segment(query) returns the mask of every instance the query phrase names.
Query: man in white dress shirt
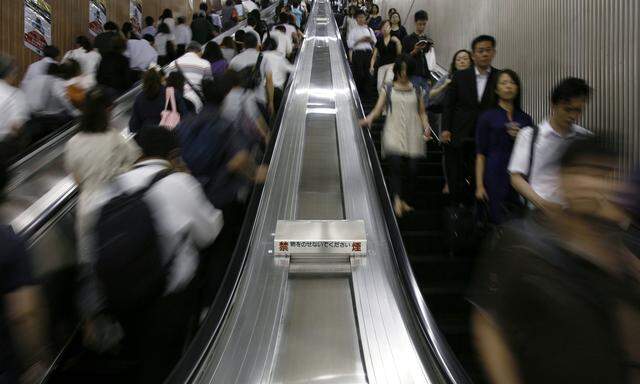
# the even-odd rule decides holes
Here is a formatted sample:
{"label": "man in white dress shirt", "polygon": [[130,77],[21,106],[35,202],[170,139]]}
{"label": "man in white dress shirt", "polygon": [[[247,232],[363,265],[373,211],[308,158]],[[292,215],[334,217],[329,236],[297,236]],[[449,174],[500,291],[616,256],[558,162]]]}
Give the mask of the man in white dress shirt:
{"label": "man in white dress shirt", "polygon": [[152,63],[157,63],[158,57],[158,53],[153,45],[155,41],[153,36],[147,34],[141,39],[129,39],[127,42],[127,49],[124,55],[129,58],[130,68],[137,71],[146,71]]}
{"label": "man in white dress shirt", "polygon": [[181,57],[169,64],[166,71],[168,73],[175,71],[180,71],[185,78],[184,92],[184,96],[192,105],[195,112],[199,112],[203,105],[201,89],[202,80],[206,77],[212,76],[211,65],[208,61],[201,58],[202,52],[202,46],[197,41],[192,41],[187,47],[186,53]]}
{"label": "man in white dress shirt", "polygon": [[372,29],[368,27],[365,14],[362,10],[357,10],[356,15],[357,25],[349,30],[347,38],[347,45],[349,49],[349,57],[351,64],[355,82],[360,95],[364,95],[367,91],[371,80],[371,76],[369,69],[373,48],[377,41],[375,34]]}
{"label": "man in white dress shirt", "polygon": [[186,25],[186,21],[185,17],[181,16],[177,18],[177,24],[174,32],[177,48],[177,57],[181,56],[186,52],[186,47],[192,40],[192,32],[190,26]]}
{"label": "man in white dress shirt", "polygon": [[512,153],[508,169],[511,175],[511,181],[514,188],[533,206],[544,211],[548,211],[560,208],[565,203],[560,188],[559,162],[568,146],[575,140],[592,136],[591,132],[581,127],[576,124],[580,119],[592,90],[583,79],[573,78],[567,78],[559,83],[554,89],[551,96],[551,114],[547,120],[543,121],[537,129],[531,127],[523,128],[517,137]]}
{"label": "man in white dress shirt", "polygon": [[29,115],[28,107],[26,97],[22,91],[11,84],[16,80],[16,71],[15,62],[6,56],[0,55],[0,142],[9,137],[18,134]]}
{"label": "man in white dress shirt", "polygon": [[54,46],[48,45],[43,48],[43,58],[31,64],[28,68],[24,76],[20,87],[24,90],[27,85],[29,81],[38,76],[46,74],[50,64],[54,63],[58,63],[58,57],[60,56],[60,52],[58,48]]}

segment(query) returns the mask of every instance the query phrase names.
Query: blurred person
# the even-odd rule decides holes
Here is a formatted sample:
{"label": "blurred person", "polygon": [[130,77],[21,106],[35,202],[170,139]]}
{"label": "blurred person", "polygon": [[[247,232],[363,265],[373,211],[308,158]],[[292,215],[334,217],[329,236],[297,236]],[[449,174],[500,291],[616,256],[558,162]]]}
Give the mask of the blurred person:
{"label": "blurred person", "polygon": [[245,17],[245,12],[244,8],[242,4],[242,0],[235,0],[235,4],[234,7],[238,16],[239,19],[244,19]]}
{"label": "blurred person", "polygon": [[65,79],[66,94],[67,98],[76,109],[80,109],[84,103],[86,91],[93,87],[95,84],[87,82],[85,76],[83,75],[80,63],[72,59],[66,59],[61,65],[61,76],[64,81]]}
{"label": "blurred person", "polygon": [[29,82],[24,90],[25,94],[30,95],[28,102],[31,118],[25,126],[25,133],[27,134],[29,143],[34,143],[69,122],[80,113],[72,103],[67,92],[67,84],[65,76],[65,69],[63,64],[50,64],[48,71],[45,74],[36,76]]}
{"label": "blurred person", "polygon": [[489,208],[489,220],[496,224],[501,224],[508,215],[518,209],[521,205],[520,197],[510,184],[510,177],[507,168],[515,140],[521,128],[534,125],[531,116],[522,110],[521,100],[522,88],[519,76],[512,70],[506,69],[499,72],[491,90],[493,108],[487,110],[479,116],[476,128],[476,189],[475,196],[477,200],[486,201]]}
{"label": "blurred person", "polygon": [[302,34],[294,25],[290,24],[290,20],[288,15],[283,12],[278,15],[279,24],[273,26],[271,32],[273,32],[280,26],[285,29],[285,34],[291,41],[294,47],[297,46],[302,39]]}
{"label": "blurred person", "polygon": [[398,12],[391,13],[390,19],[391,23],[391,35],[397,37],[402,43],[408,34],[405,27],[402,24],[401,17]]}
{"label": "blurred person", "polygon": [[268,39],[265,45],[264,57],[260,68],[262,80],[262,85],[267,92],[259,96],[259,99],[266,95],[266,100],[263,99],[267,108],[268,117],[273,120],[280,106],[284,93],[284,88],[289,75],[295,70],[294,66],[289,62],[284,54],[278,50],[278,44],[275,39]]}
{"label": "blurred person", "polygon": [[290,1],[291,5],[291,13],[295,18],[295,23],[296,27],[301,28],[305,14],[305,13],[301,6],[300,1],[301,0],[292,0]]}
{"label": "blurred person", "polygon": [[192,36],[193,40],[203,45],[213,38],[214,32],[214,28],[212,24],[208,21],[203,13],[199,13],[195,15],[193,20],[190,26],[192,32]]}
{"label": "blurred person", "polygon": [[[359,123],[363,126],[370,126],[387,108],[387,116],[383,130],[382,139],[382,155],[389,161],[392,169],[390,187],[390,193],[393,197],[394,211],[398,217],[402,217],[413,210],[406,200],[414,198],[414,184],[417,177],[417,160],[426,156],[426,142],[432,138],[421,89],[414,87],[410,80],[416,64],[409,55],[403,55],[394,64],[394,82],[382,88],[375,107],[369,115]],[[409,184],[407,189],[403,189],[402,175],[406,162]]]}
{"label": "blurred person", "polygon": [[202,56],[202,59],[206,60],[211,63],[211,74],[215,77],[222,75],[227,69],[229,64],[225,59],[222,53],[220,46],[215,42],[211,40],[206,46]]}
{"label": "blurred person", "polygon": [[125,93],[132,85],[130,70],[129,60],[124,54],[126,50],[127,46],[126,40],[119,36],[114,36],[111,45],[111,50],[103,55],[99,65],[96,77],[98,84],[109,88],[119,95]]}
{"label": "blurred person", "polygon": [[158,25],[158,31],[155,37],[154,46],[157,51],[158,55],[158,64],[161,66],[165,66],[176,58],[176,53],[175,38],[167,24],[162,23]]}
{"label": "blurred person", "polygon": [[[2,224],[0,228],[0,245],[3,249],[0,253],[0,346],[0,383],[6,384],[29,383],[38,383],[44,378],[52,359],[45,330],[47,320],[44,312],[45,304],[37,280],[33,275],[26,243],[14,232],[10,225]],[[0,203],[4,202],[4,192],[9,180],[8,162],[5,153],[0,153]]]}
{"label": "blurred person", "polygon": [[256,30],[260,21],[260,20],[259,16],[257,19],[254,15],[250,15],[247,19],[247,26],[242,30],[246,33],[249,33],[254,34],[258,42],[261,42],[262,40],[260,33]]}
{"label": "blurred person", "polygon": [[155,21],[153,17],[151,16],[146,16],[144,20],[145,27],[141,30],[141,36],[147,35],[148,34],[152,36],[156,35],[157,31],[154,25]]}
{"label": "blurred person", "polygon": [[251,0],[243,0],[242,3],[241,3],[244,9],[244,12],[247,14],[255,10],[259,11],[260,9],[258,5],[259,4],[257,4]]}
{"label": "blurred person", "polygon": [[236,55],[244,51],[244,41],[245,33],[243,30],[239,30],[235,32],[233,37],[236,48]]}
{"label": "blurred person", "polygon": [[[455,72],[464,70],[473,65],[472,55],[470,51],[464,49],[460,49],[454,54],[451,62],[449,72],[447,76],[443,76],[431,89],[429,93],[429,107],[434,109],[434,111],[442,113],[451,81],[452,77]],[[450,194],[447,177],[445,158],[443,156],[442,162],[445,178],[445,184],[443,188],[443,194]]]}
{"label": "blurred person", "polygon": [[271,32],[264,35],[263,44],[264,46],[265,41],[270,38],[274,40],[276,43],[275,45],[277,46],[276,50],[280,53],[286,58],[290,57],[293,52],[293,42],[291,38],[287,35],[286,28],[281,25],[277,25]]}
{"label": "blurred person", "polygon": [[118,36],[120,31],[116,23],[112,21],[107,21],[103,27],[104,31],[96,36],[94,40],[94,46],[97,51],[103,56],[108,53],[112,50],[112,45],[114,37]]}
{"label": "blurred person", "polygon": [[523,129],[519,133],[514,146],[508,168],[511,175],[511,184],[533,207],[545,211],[552,211],[561,207],[564,202],[559,183],[558,162],[565,150],[574,140],[589,137],[592,133],[577,124],[581,117],[592,90],[585,80],[577,78],[566,78],[556,85],[551,94],[551,115],[537,127],[531,127]]}
{"label": "blurred person", "polygon": [[76,37],[75,44],[75,49],[69,51],[63,56],[63,61],[72,59],[76,61],[80,64],[85,81],[84,84],[87,89],[95,85],[96,81],[96,74],[101,59],[101,55],[97,51],[93,49],[93,46],[87,37],[83,35]]}
{"label": "blurred person", "polygon": [[258,41],[255,34],[250,33],[246,33],[244,36],[243,46],[244,50],[233,58],[229,64],[229,68],[237,72],[240,72],[248,68],[253,68],[256,64],[261,53],[258,50]]}
{"label": "blurred person", "polygon": [[494,37],[486,35],[480,35],[471,42],[474,66],[462,71],[455,72],[448,89],[442,121],[441,141],[445,146],[445,160],[447,179],[452,201],[456,205],[469,205],[473,200],[475,165],[475,132],[478,116],[485,110],[491,108],[491,90],[494,86],[497,70],[491,65],[496,53],[496,41]]}
{"label": "blurred person", "polygon": [[344,20],[343,23],[342,27],[344,31],[345,36],[349,35],[350,31],[358,25],[356,18],[357,7],[353,6],[349,6],[347,11],[347,15]]}
{"label": "blurred person", "polygon": [[476,278],[472,300],[475,307],[471,318],[474,340],[488,377],[492,383],[633,383],[639,380],[640,345],[640,266],[637,259],[623,243],[619,225],[620,209],[612,202],[620,188],[619,154],[612,150],[613,144],[590,139],[570,142],[558,162],[558,189],[565,199],[567,209],[546,215],[538,211],[527,218],[507,224],[493,246],[485,250]]}
{"label": "blurred person", "polygon": [[124,38],[128,40],[131,39],[140,39],[139,35],[135,32],[133,28],[133,24],[130,22],[124,22],[122,26],[121,31]]}
{"label": "blurred person", "polygon": [[[143,128],[149,126],[158,126],[161,120],[161,114],[167,104],[166,99],[167,89],[172,87],[176,103],[178,113],[184,117],[187,113],[187,109],[182,95],[184,82],[182,81],[181,87],[174,87],[168,84],[165,87],[163,75],[158,68],[151,68],[144,74],[143,81],[142,92],[136,97],[131,114],[129,125],[130,132],[135,133],[139,132]],[[173,74],[180,76],[178,72]]]}
{"label": "blurred person", "polygon": [[177,18],[177,24],[175,30],[175,40],[177,47],[176,52],[176,56],[180,57],[184,54],[186,50],[186,46],[192,41],[192,32],[190,27],[186,25],[186,20],[183,16]]}
{"label": "blurred person", "polygon": [[372,52],[377,42],[374,32],[366,24],[366,17],[363,11],[359,10],[356,13],[357,26],[351,28],[347,37],[347,46],[349,49],[349,59],[352,66],[354,79],[360,95],[364,95],[367,93],[371,75],[369,71],[370,63],[372,59]]}
{"label": "blurred person", "polygon": [[238,19],[238,15],[233,3],[233,0],[226,0],[223,5],[221,14],[222,20],[222,26],[223,30],[227,30],[233,27],[237,23]]}
{"label": "blurred person", "polygon": [[19,145],[15,140],[22,131],[23,126],[29,117],[29,106],[26,96],[21,89],[15,87],[14,84],[17,80],[17,73],[15,61],[7,56],[0,55],[0,143],[2,143],[2,149],[9,154],[17,154]]}
{"label": "blurred person", "polygon": [[250,183],[255,182],[263,182],[266,175],[266,168],[257,165],[251,155],[249,143],[243,133],[231,122],[221,117],[220,106],[232,85],[226,75],[216,82],[207,78],[203,83],[203,90],[205,97],[205,104],[201,112],[196,116],[181,122],[177,130],[183,152],[184,161],[197,179],[201,182],[208,198],[215,206],[223,211],[226,230],[234,233],[233,241],[236,240],[243,220],[246,200],[250,192]]}
{"label": "blurred person", "polygon": [[223,40],[221,46],[221,51],[224,58],[227,62],[228,63],[231,61],[236,54],[236,49],[235,42],[232,36],[226,36]]}
{"label": "blurred person", "polygon": [[380,10],[378,5],[374,4],[371,7],[371,11],[369,15],[368,22],[369,27],[374,30],[375,33],[380,33],[381,28],[383,21],[382,17],[380,14]]}
{"label": "blurred person", "polygon": [[21,87],[24,91],[27,88],[30,81],[39,76],[46,75],[50,64],[57,64],[60,55],[60,51],[56,46],[48,45],[43,48],[43,58],[29,65],[25,74],[22,80]]}
{"label": "blurred person", "polygon": [[187,109],[193,112],[198,112],[202,108],[203,102],[203,98],[201,90],[201,85],[203,78],[211,76],[211,65],[208,61],[201,58],[202,52],[202,46],[196,41],[192,41],[187,47],[185,54],[167,66],[166,73],[178,72],[185,78],[184,91],[184,96]]}
{"label": "blurred person", "polygon": [[[430,61],[435,65],[435,50],[433,47],[433,41],[427,36],[426,31],[428,20],[428,15],[426,11],[422,10],[416,12],[414,16],[415,24],[415,32],[405,37],[402,42],[405,53],[410,54],[416,62],[416,71],[412,80],[414,86],[419,87],[423,90],[426,97],[425,103],[428,103],[429,90],[430,86],[429,81],[432,79],[430,71]],[[429,60],[427,56],[432,56],[433,58]]]}
{"label": "blurred person", "polygon": [[[213,243],[223,227],[222,213],[208,202],[197,180],[181,169],[179,142],[174,132],[160,127],[145,127],[134,137],[143,154],[130,170],[116,177],[110,185],[104,188],[98,204],[99,218],[96,225],[96,231],[102,246],[111,247],[110,241],[119,242],[120,247],[130,242],[130,247],[138,251],[135,255],[147,261],[150,270],[137,269],[146,265],[128,263],[122,264],[112,258],[114,248],[100,249],[93,262],[96,277],[102,288],[95,291],[106,303],[105,312],[113,315],[122,326],[125,338],[123,344],[139,361],[135,383],[161,383],[169,374],[182,355],[190,323],[197,314],[197,294],[194,278],[200,263],[200,251]],[[137,223],[121,230],[131,233],[144,226],[153,230],[124,240],[113,226],[121,219],[110,214],[109,209],[123,197],[128,198],[140,194],[138,201],[146,206],[147,215],[140,215],[134,204],[126,206],[119,211],[119,215],[128,215]],[[141,271],[153,288],[138,285]],[[137,305],[127,306],[129,297],[122,299],[120,294],[133,296]],[[85,332],[91,338],[91,318],[86,324]],[[125,221],[121,227],[129,225]]]}
{"label": "blurred person", "polygon": [[370,73],[373,75],[376,71],[377,67],[377,85],[376,89],[380,90],[384,84],[389,83],[393,81],[393,67],[396,60],[402,53],[402,45],[398,38],[390,35],[391,29],[390,21],[386,20],[380,26],[381,35],[374,48],[370,65]]}
{"label": "blurred person", "polygon": [[171,9],[164,9],[158,21],[159,25],[163,23],[167,25],[169,29],[169,34],[173,35],[175,31],[175,21],[173,18],[173,13]]}
{"label": "blurred person", "polygon": [[135,79],[140,79],[143,73],[152,65],[158,63],[158,53],[154,47],[155,41],[154,36],[147,34],[141,39],[131,39],[127,41],[127,49],[124,55],[129,58],[129,65]]}

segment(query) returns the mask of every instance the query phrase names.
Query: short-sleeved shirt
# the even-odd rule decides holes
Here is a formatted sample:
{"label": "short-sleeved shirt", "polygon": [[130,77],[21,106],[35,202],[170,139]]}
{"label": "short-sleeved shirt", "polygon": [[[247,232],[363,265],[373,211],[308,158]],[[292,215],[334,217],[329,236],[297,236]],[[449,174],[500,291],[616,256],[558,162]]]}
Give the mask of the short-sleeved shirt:
{"label": "short-sleeved shirt", "polygon": [[[500,233],[496,245],[487,250],[481,259],[472,290],[472,302],[480,312],[488,316],[500,329],[526,383],[629,383],[634,364],[633,353],[637,359],[638,348],[622,335],[640,328],[640,288],[637,281],[614,277],[584,258],[568,250],[552,228],[546,225],[541,215],[535,215],[529,219],[510,223]],[[619,315],[622,308],[629,310],[626,321]],[[604,226],[603,230],[616,234],[617,228]],[[629,347],[629,354],[623,352]]]}
{"label": "short-sleeved shirt", "polygon": [[394,63],[398,56],[397,51],[397,43],[391,39],[386,46],[384,42],[384,38],[380,38],[376,43],[376,47],[378,51],[379,56],[378,63],[379,66],[386,65]]}
{"label": "short-sleeved shirt", "polygon": [[566,136],[562,136],[553,129],[548,121],[544,121],[539,127],[538,135],[535,143],[533,164],[531,171],[529,167],[531,155],[531,141],[533,137],[533,128],[526,128],[521,130],[515,142],[508,168],[509,172],[528,176],[529,183],[534,191],[546,201],[562,204],[564,199],[560,192],[559,177],[559,162],[568,146],[578,138],[592,136],[591,132],[577,125],[572,125],[570,133]]}
{"label": "short-sleeved shirt", "polygon": [[16,235],[10,227],[2,225],[0,228],[0,246],[1,250],[0,255],[0,363],[0,382],[4,383],[5,377],[10,382],[17,377],[16,372],[17,367],[12,346],[13,342],[10,336],[5,316],[5,310],[4,299],[5,295],[9,294],[23,287],[34,284],[29,259],[24,242]]}

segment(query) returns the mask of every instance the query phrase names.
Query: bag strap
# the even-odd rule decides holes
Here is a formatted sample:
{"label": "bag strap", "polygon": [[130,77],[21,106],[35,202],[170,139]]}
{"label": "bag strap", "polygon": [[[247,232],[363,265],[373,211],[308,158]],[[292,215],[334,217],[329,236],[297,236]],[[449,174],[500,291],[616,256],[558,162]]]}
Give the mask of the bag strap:
{"label": "bag strap", "polygon": [[[157,183],[174,172],[174,171],[168,168],[166,168],[156,173],[152,179],[149,184],[137,192],[137,194],[144,195]],[[134,167],[134,169],[141,168],[145,167],[147,165],[139,165],[141,166]]]}
{"label": "bag strap", "polygon": [[529,179],[533,172],[533,168],[535,153],[535,146],[538,138],[539,132],[539,128],[538,126],[534,124],[531,128],[532,128],[532,137],[530,145],[530,149],[529,166],[527,174],[525,176],[525,180],[529,181]]}
{"label": "bag strap", "polygon": [[263,54],[261,51],[258,56],[257,60],[252,72],[252,78],[255,78],[260,72],[260,68],[263,58]]}
{"label": "bag strap", "polygon": [[172,111],[178,113],[177,109],[175,95],[175,90],[173,87],[170,87],[166,88],[166,96],[165,111],[167,108],[167,103],[170,102],[171,108]]}
{"label": "bag strap", "polygon": [[204,95],[201,93],[199,89],[195,87],[185,74],[178,63],[177,59],[175,62],[176,67],[185,80],[186,82],[189,86],[196,94],[202,103],[206,102],[205,101]]}
{"label": "bag strap", "polygon": [[387,84],[385,85],[386,97],[386,106],[387,112],[389,115],[392,111],[391,98],[391,93],[393,89],[393,84]]}

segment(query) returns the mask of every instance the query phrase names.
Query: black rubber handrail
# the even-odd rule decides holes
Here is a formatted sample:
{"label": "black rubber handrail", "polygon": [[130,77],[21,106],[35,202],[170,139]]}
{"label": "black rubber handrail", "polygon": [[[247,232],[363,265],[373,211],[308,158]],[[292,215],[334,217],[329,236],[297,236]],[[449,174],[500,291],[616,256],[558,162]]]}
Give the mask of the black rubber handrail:
{"label": "black rubber handrail", "polygon": [[[433,355],[443,377],[451,384],[467,384],[472,382],[461,364],[451,349],[438,327],[423,298],[410,263],[392,205],[386,184],[376,148],[369,128],[362,128],[362,136],[369,159],[389,236],[395,258],[396,266],[401,277],[402,285],[409,302],[413,308],[414,320],[420,331],[422,337]],[[365,118],[365,113],[351,72],[341,34],[337,34],[343,56],[343,61],[349,81],[349,87],[355,107],[357,118]]]}

